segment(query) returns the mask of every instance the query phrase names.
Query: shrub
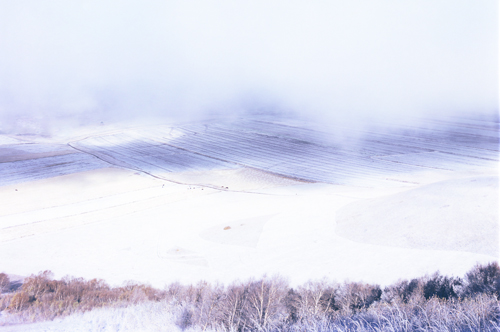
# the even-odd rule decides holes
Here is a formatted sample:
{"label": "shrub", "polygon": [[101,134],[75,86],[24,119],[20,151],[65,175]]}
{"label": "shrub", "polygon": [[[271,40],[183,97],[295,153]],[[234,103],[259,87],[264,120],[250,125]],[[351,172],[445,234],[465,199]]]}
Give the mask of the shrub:
{"label": "shrub", "polygon": [[443,299],[458,298],[458,294],[457,290],[462,284],[462,280],[459,278],[457,278],[442,276],[437,271],[434,275],[424,282],[423,289],[424,296],[427,300],[433,297],[437,297]]}
{"label": "shrub", "polygon": [[294,291],[294,289],[290,288],[284,300],[285,305],[288,316],[286,320],[288,324],[293,324],[297,322],[301,318],[300,311],[301,297],[298,292]]}
{"label": "shrub", "polygon": [[498,298],[500,295],[500,268],[497,262],[493,262],[486,265],[477,265],[472,269],[465,275],[465,283],[464,296],[472,296],[476,294],[495,294]]}
{"label": "shrub", "polygon": [[147,285],[128,283],[124,287],[111,288],[102,280],[94,279],[87,281],[81,278],[66,277],[61,280],[52,280],[52,274],[49,270],[26,278],[19,291],[14,293],[14,297],[2,299],[1,306],[6,307],[5,302],[9,302],[8,308],[9,312],[24,317],[28,317],[32,320],[45,320],[68,315],[77,312],[83,312],[105,306],[121,304],[125,305],[148,301],[158,301],[164,297],[165,292],[157,290]]}
{"label": "shrub", "polygon": [[382,291],[379,285],[372,285],[361,283],[351,282],[353,283],[345,283],[338,291],[337,302],[340,309],[344,312],[354,312],[361,309],[369,307],[373,303],[381,299]]}
{"label": "shrub", "polygon": [[193,313],[191,308],[183,307],[179,316],[177,320],[176,325],[178,326],[183,330],[184,330],[190,327],[193,323],[192,319]]}
{"label": "shrub", "polygon": [[399,301],[403,303],[407,303],[411,301],[420,301],[420,298],[423,294],[423,283],[418,279],[413,279],[409,282],[406,280],[401,280],[394,284],[389,286],[385,287],[383,292],[382,299],[384,302],[391,303]]}

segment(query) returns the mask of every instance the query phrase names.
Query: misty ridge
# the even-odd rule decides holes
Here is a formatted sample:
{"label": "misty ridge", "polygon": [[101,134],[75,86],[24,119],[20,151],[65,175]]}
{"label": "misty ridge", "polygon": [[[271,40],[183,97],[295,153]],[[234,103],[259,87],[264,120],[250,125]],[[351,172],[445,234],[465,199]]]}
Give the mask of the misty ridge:
{"label": "misty ridge", "polygon": [[142,2],[109,0],[80,2],[22,0],[1,3],[0,11],[0,131],[7,133],[26,133],[50,135],[61,128],[112,122],[146,122],[201,119],[216,116],[228,118],[254,114],[281,113],[324,123],[354,125],[361,119],[366,122],[373,120],[410,121],[417,116],[468,112],[479,114],[495,114],[498,110],[498,3],[493,1],[420,1],[416,2],[372,1],[329,2],[325,1],[257,1],[236,3],[229,1],[150,1]]}

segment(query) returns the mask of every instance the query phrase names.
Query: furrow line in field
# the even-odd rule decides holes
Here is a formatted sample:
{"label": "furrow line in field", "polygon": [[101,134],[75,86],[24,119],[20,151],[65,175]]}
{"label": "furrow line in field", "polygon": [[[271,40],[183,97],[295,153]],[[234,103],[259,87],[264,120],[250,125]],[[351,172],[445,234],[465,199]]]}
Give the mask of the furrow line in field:
{"label": "furrow line in field", "polygon": [[[420,148],[429,149],[427,148],[435,149],[439,149],[444,151],[457,150],[463,150],[467,149],[467,153],[473,155],[469,157],[485,159],[483,154],[487,154],[493,157],[494,161],[498,159],[498,155],[495,150],[489,150],[479,149],[476,147],[468,147],[453,145],[452,147],[448,142],[444,143],[438,143],[434,142],[430,147],[428,143],[433,141],[424,140],[421,138],[411,137],[399,135],[393,133],[367,132],[367,134],[365,137],[365,141],[375,140],[383,144],[393,145],[393,142],[397,140],[402,145],[409,145],[413,148],[419,149]],[[414,140],[418,140],[420,143],[420,145],[416,144],[409,144],[408,139]],[[426,142],[424,147],[422,142]]]}
{"label": "furrow line in field", "polygon": [[444,136],[435,134],[427,135],[402,135],[400,136],[406,136],[406,138],[414,138],[429,141],[435,141],[449,145],[461,147],[477,148],[489,150],[498,151],[498,144],[499,142],[497,138],[491,138],[485,139],[483,136],[482,138],[475,136],[453,135],[449,134]]}
{"label": "furrow line in field", "polygon": [[69,154],[65,155],[60,155],[47,157],[43,157],[35,159],[30,159],[24,160],[14,161],[7,163],[0,164],[0,173],[8,174],[9,173],[17,173],[21,172],[25,169],[39,168],[44,167],[51,167],[62,166],[67,167],[71,164],[78,163],[86,163],[91,164],[95,163],[100,164],[100,162],[92,157],[84,154]]}
{"label": "furrow line in field", "polygon": [[[202,153],[210,155],[214,155],[215,154],[222,158],[228,159],[229,158],[233,161],[240,163],[245,164],[249,166],[268,169],[268,170],[272,169],[268,163],[263,165],[256,165],[255,161],[255,153],[251,158],[247,158],[246,160],[237,159],[235,155],[233,154],[229,157],[226,155],[220,153],[221,148],[217,151],[205,149]],[[340,163],[346,165],[343,167],[339,166],[339,162],[340,161],[336,160],[336,164],[333,165],[336,173],[341,172],[346,175],[353,176],[353,173],[361,173],[359,169],[353,172],[352,163],[348,164],[341,160]],[[317,162],[312,162],[309,160],[306,165],[311,168],[312,167],[318,170],[324,169],[323,170],[332,173],[332,167],[327,167],[329,168],[321,167],[325,164],[323,160]],[[288,158],[284,159],[282,154],[281,158],[277,160],[296,166],[300,165],[304,165],[304,159],[296,160],[298,159],[291,160]],[[183,146],[189,150],[198,148],[197,146],[193,147],[186,144]],[[369,170],[369,172],[361,172],[365,174],[368,173],[373,173],[372,169]],[[345,170],[350,168],[350,171],[346,173]],[[269,159],[267,155],[266,158],[262,158],[267,160]],[[254,148],[251,149],[251,151],[255,152]],[[383,171],[385,172],[388,170],[384,169]],[[344,169],[344,172],[340,171]]]}
{"label": "furrow line in field", "polygon": [[[459,131],[462,129],[459,127],[453,126],[453,124],[446,126],[442,126],[438,129],[434,130],[435,129],[418,126],[413,126],[389,123],[378,121],[376,122],[372,122],[369,127],[365,126],[365,127],[362,126],[358,133],[373,132],[381,133],[380,132],[382,129],[384,133],[391,131],[397,133],[401,136],[408,136],[409,134],[408,130],[412,131],[410,132],[421,134],[422,131],[426,131],[431,132],[435,131],[443,133],[449,133],[454,132],[449,130],[449,128],[455,128]],[[498,132],[499,128],[497,123],[491,122],[487,122],[490,130],[484,131],[485,136],[491,136],[498,139]],[[372,128],[373,124],[378,124],[379,129],[375,130]],[[472,132],[468,131],[476,136],[481,136],[477,132],[472,130]],[[339,127],[332,124],[332,128]],[[406,128],[406,131],[402,130],[402,128]],[[485,122],[480,122],[483,124]],[[287,125],[279,124],[285,126]],[[496,132],[496,134],[494,133],[491,132]],[[482,132],[481,130],[478,131]]]}
{"label": "furrow line in field", "polygon": [[105,166],[92,160],[92,162],[86,161],[79,161],[59,163],[54,164],[52,160],[48,165],[34,162],[29,165],[12,165],[15,169],[11,171],[8,171],[0,169],[0,184],[1,186],[24,182],[43,179],[51,177],[96,169],[101,168]]}
{"label": "furrow line in field", "polygon": [[464,128],[467,130],[479,130],[492,133],[498,133],[500,128],[498,124],[492,122],[490,123],[486,122],[481,122],[470,120],[466,122],[457,120],[450,121],[435,119],[424,119],[420,121],[434,125],[434,124],[447,125],[450,127],[454,127],[462,129]]}
{"label": "furrow line in field", "polygon": [[[422,148],[445,152],[458,151],[465,151],[470,154],[473,154],[473,157],[478,157],[479,155],[496,156],[498,155],[498,151],[493,150],[483,149],[472,147],[468,147],[453,145],[447,142],[446,143],[423,139],[413,138],[405,138],[389,137],[391,138],[386,138],[398,143],[395,144],[402,144],[413,147],[422,147]],[[368,141],[375,140],[386,139],[382,136],[389,136],[386,134],[372,133],[372,137],[368,139]]]}
{"label": "furrow line in field", "polygon": [[287,141],[301,141],[306,142],[312,145],[317,145],[322,147],[337,148],[331,145],[325,145],[326,140],[323,134],[321,138],[316,137],[301,135],[297,135],[298,131],[294,132],[295,135],[291,135],[290,130],[286,133],[279,133],[267,131],[260,130],[252,131],[245,130],[245,127],[236,125],[234,128],[229,127],[221,126],[210,127],[210,131],[220,134],[239,135],[243,132],[247,135],[253,136],[257,135],[266,139],[277,139]]}
{"label": "furrow line in field", "polygon": [[279,151],[279,153],[288,152],[291,154],[304,154],[306,150],[310,155],[313,149],[320,150],[322,155],[326,153],[333,154],[338,154],[340,151],[329,151],[328,148],[320,149],[312,145],[308,145],[298,144],[277,138],[271,139],[268,137],[264,137],[260,135],[254,135],[251,137],[246,137],[242,139],[241,135],[236,135],[225,132],[225,136],[208,133],[202,137],[208,136],[211,137],[203,142],[205,145],[207,140],[212,143],[217,142],[221,142],[215,145],[221,146],[221,144],[228,145],[226,144],[237,146],[240,148],[244,146],[248,147],[252,150],[263,151],[269,151],[272,155]]}
{"label": "furrow line in field", "polygon": [[[217,139],[221,140],[220,139],[219,137],[213,137],[208,140],[212,143]],[[321,154],[322,159],[325,159],[325,154],[321,150],[319,154],[320,156]],[[297,154],[297,147],[292,147],[293,151],[293,154]],[[268,150],[273,154],[276,152],[276,148],[271,148],[273,149]],[[240,146],[242,141],[248,141],[248,139],[242,140],[239,136],[239,142]],[[236,151],[233,151],[232,154],[233,155],[240,152],[241,148]],[[344,161],[336,159],[335,158],[335,163],[343,162],[344,164]],[[251,144],[250,149],[250,150],[255,151],[255,147]],[[225,155],[220,155],[219,153],[219,156],[225,159],[229,158]],[[283,150],[283,145],[278,146],[282,153]],[[384,165],[383,170],[383,171],[387,171],[387,165]],[[376,165],[370,164],[370,168],[374,169],[372,168]],[[213,154],[212,150],[207,154],[213,155]],[[206,137],[205,136],[204,144],[202,145],[206,145]],[[292,160],[287,160],[287,162],[295,162]],[[260,150],[262,150],[262,144],[260,144]],[[268,143],[269,145],[269,142],[266,141],[262,143]],[[188,147],[192,150],[193,146]],[[399,171],[401,167],[399,165],[398,169]],[[218,148],[220,149],[221,147],[219,144]],[[321,164],[325,161],[323,160],[322,160]],[[312,156],[308,156],[309,159]],[[258,166],[262,167],[262,165],[258,165]],[[269,169],[269,166],[265,168]],[[317,165],[316,167],[320,166],[321,165]],[[252,165],[255,167],[257,165]],[[309,150],[309,154],[311,154],[310,152]],[[199,136],[197,135],[199,139]],[[256,156],[252,157],[255,158],[255,157]]]}
{"label": "furrow line in field", "polygon": [[[255,156],[249,159],[247,158],[243,160],[233,155],[231,157],[231,161],[243,165],[255,168],[264,169],[262,170],[272,171],[272,165],[270,165],[268,161],[264,163],[255,160]],[[215,151],[213,150],[201,149],[197,146],[195,147],[184,145],[183,149],[184,148],[189,151],[194,151],[189,148],[194,148],[196,149],[195,153],[209,154],[210,156],[214,156],[222,158],[227,158],[227,155],[220,153],[220,149]],[[290,160],[285,162],[290,163]],[[268,157],[264,159],[269,159]],[[297,163],[294,164],[297,165]]]}
{"label": "furrow line in field", "polygon": [[[81,148],[91,154],[97,154],[107,162],[116,166],[128,168],[136,170],[149,170],[152,166],[160,168],[168,172],[173,172],[165,167],[160,167],[142,161],[133,157],[128,153],[121,153],[117,147],[111,148],[98,147],[92,146],[89,148],[85,146],[80,146]],[[133,162],[133,164],[129,163]]]}
{"label": "furrow line in field", "polygon": [[[337,154],[341,153],[345,156],[354,156],[367,155],[371,155],[370,153],[366,153],[366,150],[370,149],[374,150],[375,149],[380,149],[379,147],[375,146],[370,146],[368,147],[364,146],[365,151],[355,152],[344,149],[340,149],[335,147],[323,145],[320,148],[325,150],[325,152],[328,152],[333,154]],[[397,146],[397,150],[395,152],[394,149],[390,150],[391,146],[395,146],[393,144],[387,143],[383,143],[390,147],[388,151],[386,146],[384,151],[385,153],[391,152],[389,153],[393,154],[396,152],[404,152],[408,153],[423,152],[427,150],[425,150],[416,148],[412,148],[415,150],[409,151],[401,151],[402,147],[401,146]],[[331,149],[333,149],[336,151],[331,151]],[[313,145],[311,145],[311,148],[313,148]]]}
{"label": "furrow line in field", "polygon": [[[300,158],[305,158],[322,159],[319,163],[324,163],[325,156],[326,157],[335,163],[344,162],[345,156],[340,156],[340,159],[333,154],[328,154],[321,150],[315,151],[308,149],[307,153],[301,152],[298,151],[297,147],[293,147],[284,149],[283,145],[269,149],[268,146],[271,144],[264,145],[264,143],[270,143],[268,142],[264,142],[258,145],[257,149],[254,145],[247,145],[250,151],[252,151],[255,155],[255,150],[260,152],[268,150],[273,156],[278,155],[284,156],[283,155],[284,152],[291,151],[290,155],[300,155]],[[233,151],[232,155],[239,154],[242,149],[240,145],[246,145],[240,141],[238,149]],[[192,144],[189,149],[193,149]],[[234,145],[231,141],[230,145]],[[291,144],[287,144],[288,146]]]}
{"label": "furrow line in field", "polygon": [[142,142],[139,140],[130,140],[124,141],[114,140],[113,137],[107,136],[102,136],[104,137],[99,137],[87,142],[92,144],[87,144],[87,145],[110,146],[122,146],[127,145],[128,149],[135,152],[140,153],[147,148],[157,148],[163,145],[163,146],[168,147],[163,144],[157,144],[153,145],[146,143]]}
{"label": "furrow line in field", "polygon": [[[216,160],[194,155],[190,156],[185,153],[185,151],[177,149],[171,146],[163,144],[166,150],[170,152],[175,149],[175,154],[168,153],[168,156],[166,160],[164,155],[156,156],[147,156],[137,153],[133,155],[127,145],[123,146],[115,146],[113,149],[100,147],[100,152],[106,151],[105,153],[115,159],[131,162],[137,167],[144,169],[151,170],[151,167],[155,167],[170,172],[179,171],[183,171],[191,169],[205,169],[208,167],[196,167],[197,164],[207,164],[211,164],[212,168],[215,166],[221,166],[221,162]],[[180,159],[187,159],[185,158],[193,160],[187,162]]]}

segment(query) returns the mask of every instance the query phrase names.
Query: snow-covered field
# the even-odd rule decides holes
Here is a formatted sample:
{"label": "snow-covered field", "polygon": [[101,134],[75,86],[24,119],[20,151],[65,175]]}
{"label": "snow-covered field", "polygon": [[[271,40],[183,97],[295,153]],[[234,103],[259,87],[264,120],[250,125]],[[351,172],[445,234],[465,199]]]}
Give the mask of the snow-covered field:
{"label": "snow-covered field", "polygon": [[350,131],[340,128],[269,117],[226,120],[215,119],[198,122],[108,129],[92,128],[73,137],[0,136],[0,272],[23,276],[51,269],[57,278],[67,275],[88,278],[103,278],[114,286],[131,279],[161,287],[170,282],[192,283],[201,279],[226,282],[277,273],[284,275],[294,284],[324,277],[387,284],[401,278],[415,277],[438,270],[445,274],[462,275],[476,263],[499,260],[498,120],[458,117],[421,120],[412,125],[377,124]]}

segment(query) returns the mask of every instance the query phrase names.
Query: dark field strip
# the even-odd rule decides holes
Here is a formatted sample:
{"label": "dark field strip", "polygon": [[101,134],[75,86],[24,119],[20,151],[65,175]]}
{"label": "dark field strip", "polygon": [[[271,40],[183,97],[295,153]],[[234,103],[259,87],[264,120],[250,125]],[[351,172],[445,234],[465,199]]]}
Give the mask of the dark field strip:
{"label": "dark field strip", "polygon": [[[484,159],[498,160],[498,155],[497,150],[499,144],[489,145],[494,150],[487,150],[475,147],[469,147],[451,141],[456,138],[450,139],[446,137],[441,137],[438,141],[435,137],[422,135],[419,131],[417,135],[409,136],[407,131],[405,135],[380,132],[365,132],[361,133],[356,133],[350,137],[342,137],[344,148],[341,144],[339,149],[347,154],[356,154],[374,156],[438,151],[442,152],[446,152]],[[301,128],[292,128],[281,125],[277,125],[279,130],[271,131],[273,125],[258,123],[261,129],[254,132],[262,132],[262,128],[270,128],[268,134],[274,137],[282,137],[287,138],[296,131],[301,140],[316,144],[323,145],[336,139],[333,135],[328,136],[326,133],[318,133],[311,130],[305,130]],[[474,136],[476,145],[483,141],[485,137],[479,136]],[[236,129],[226,129],[234,131],[241,131],[245,130],[241,126]],[[348,146],[352,150],[347,150],[344,146]],[[253,128],[250,124],[248,127]]]}
{"label": "dark field strip", "polygon": [[0,163],[0,186],[4,186],[19,183],[43,179],[52,177],[97,169],[110,166],[106,163],[88,154],[80,153],[73,153],[71,154],[61,155],[50,157],[39,158],[5,163]]}
{"label": "dark field strip", "polygon": [[125,143],[117,142],[114,137],[106,136],[101,137],[95,137],[89,142],[85,141],[81,142],[71,143],[75,146],[89,153],[95,154],[106,161],[119,166],[141,170],[158,175],[165,172],[197,171],[218,168],[233,168],[234,164],[227,164],[218,160],[197,154],[186,152],[185,150],[177,148],[164,144],[149,145],[143,142],[130,141],[127,139]]}
{"label": "dark field strip", "polygon": [[465,147],[495,151],[499,151],[499,138],[498,133],[494,134],[489,133],[488,135],[484,135],[478,130],[473,133],[465,133],[458,130],[454,127],[450,128],[445,126],[438,128],[425,128],[405,126],[393,127],[387,128],[394,133],[402,137],[407,138],[419,139],[424,141],[428,141],[442,143],[446,145]]}
{"label": "dark field strip", "polygon": [[[302,167],[306,169],[303,175],[304,179],[315,181],[323,181],[325,177],[317,178],[314,173],[321,173],[326,174],[335,172],[340,177],[351,175],[363,175],[367,173],[375,174],[378,171],[385,171],[394,167],[391,165],[374,165],[372,160],[360,158],[348,157],[333,153],[326,153],[313,148],[308,149],[292,143],[288,144],[273,144],[272,140],[261,142],[254,139],[250,144],[248,140],[238,142],[235,140],[228,142],[218,142],[218,145],[201,147],[193,143],[194,139],[187,139],[180,142],[176,141],[172,143],[192,151],[196,151],[208,155],[215,155],[223,159],[231,158],[231,160],[243,165],[258,168],[262,168],[269,171],[280,173],[273,168],[272,163],[278,163],[282,165],[288,165],[288,172],[294,172],[298,167]],[[223,149],[214,149],[221,146],[231,146],[233,150],[228,153]],[[361,166],[371,164],[369,171]],[[242,153],[246,154],[242,159]],[[309,173],[306,178],[306,172]]]}
{"label": "dark field strip", "polygon": [[[193,137],[187,138],[183,137],[182,141],[174,141],[170,144],[180,145],[181,144],[186,148],[191,150],[196,148],[194,142],[203,138],[218,143],[209,147],[233,146],[233,158],[237,157],[241,152],[246,150],[257,156],[264,154],[265,159],[273,158],[285,162],[289,161],[293,164],[302,161],[305,166],[317,164],[318,168],[326,164],[328,168],[335,165],[339,165],[343,168],[354,165],[354,169],[358,169],[361,164],[370,164],[371,172],[375,172],[378,170],[385,171],[389,170],[394,172],[411,170],[411,166],[403,169],[400,167],[391,169],[391,165],[384,164],[380,166],[375,164],[373,160],[353,151],[334,149],[313,144],[303,144],[288,140],[283,140],[276,137],[267,137],[260,135],[248,136],[244,139],[236,133],[226,132],[219,132],[215,137],[207,133]],[[212,153],[212,151],[205,151],[206,155]],[[295,160],[285,160],[292,157]],[[220,140],[225,137],[225,141]],[[203,141],[201,144],[206,145]]]}
{"label": "dark field strip", "polygon": [[[291,126],[280,123],[246,120],[241,121],[196,123],[186,124],[176,128],[177,137],[170,135],[173,129],[169,127],[157,127],[150,131],[145,130],[135,134],[139,139],[134,140],[129,136],[101,137],[107,147],[105,153],[114,158],[145,169],[149,172],[202,170],[223,167],[246,166],[290,177],[319,182],[347,184],[356,179],[367,182],[379,182],[383,177],[393,174],[401,174],[430,169],[438,169],[455,171],[472,170],[495,167],[498,160],[497,132],[493,130],[494,125],[482,126],[488,129],[452,125],[446,122],[434,123],[428,128],[405,126],[396,127],[386,126],[384,130],[374,131],[366,130],[342,136],[340,141],[337,134],[314,129]],[[79,143],[92,151],[92,141],[84,141]]]}
{"label": "dark field strip", "polygon": [[[419,125],[406,125],[386,123],[380,122],[371,124],[372,126],[363,128],[359,131],[354,131],[352,137],[358,136],[361,133],[367,133],[374,132],[380,134],[393,134],[405,137],[412,137],[424,139],[440,139],[445,141],[451,143],[450,138],[455,136],[474,140],[481,144],[489,141],[491,149],[498,151],[499,133],[499,124],[494,122],[481,121],[482,126],[474,125],[474,120],[464,120],[458,123],[454,121],[436,120],[429,120],[421,120]],[[341,129],[341,126],[330,126],[335,132],[335,128]],[[349,135],[349,132],[344,131],[342,135]],[[283,128],[288,126],[278,122]],[[472,125],[468,126],[466,121],[470,121]],[[266,124],[259,121],[260,126]]]}
{"label": "dark field strip", "polygon": [[[410,130],[401,129],[401,127],[391,128],[376,131],[367,129],[358,134],[366,144],[362,144],[360,151],[364,154],[373,155],[381,155],[377,150],[383,145],[387,146],[387,149],[394,149],[393,151],[387,150],[388,154],[405,153],[411,153],[410,149],[417,149],[412,152],[428,152],[433,151],[446,152],[483,159],[498,160],[499,142],[499,127],[497,123],[492,123],[488,131],[488,135],[473,134],[470,131],[468,135],[460,135],[452,132],[448,122],[448,127],[442,125],[439,129],[435,128],[433,136],[425,133],[431,129],[415,127]],[[468,141],[465,144],[461,141],[466,137]],[[354,141],[348,138],[346,141],[350,144]],[[471,140],[474,146],[470,146]],[[404,151],[407,146],[408,150]]]}
{"label": "dark field strip", "polygon": [[[499,154],[497,151],[474,148],[461,146],[444,142],[438,142],[429,140],[425,140],[412,137],[400,137],[396,136],[392,137],[385,137],[382,135],[372,134],[367,141],[370,142],[380,144],[387,144],[400,145],[408,148],[408,150],[415,148],[423,150],[419,152],[430,152],[435,151],[445,153],[451,153],[468,157],[497,161],[499,160]],[[389,143],[390,140],[393,143]]]}
{"label": "dark field strip", "polygon": [[157,126],[126,130],[119,133],[92,137],[70,143],[79,153],[0,164],[0,185],[4,185],[114,165],[147,172],[160,177],[163,173],[249,167],[288,177],[310,181],[340,184],[365,183],[366,185],[388,183],[385,179],[393,175],[403,175],[428,170],[465,171],[479,171],[497,168],[499,159],[499,123],[485,119],[454,118],[450,120],[437,118],[418,122],[413,125],[400,125],[377,123],[350,131],[338,126],[320,127],[314,124],[292,122],[281,119],[243,119],[235,121],[213,120],[176,126]]}

